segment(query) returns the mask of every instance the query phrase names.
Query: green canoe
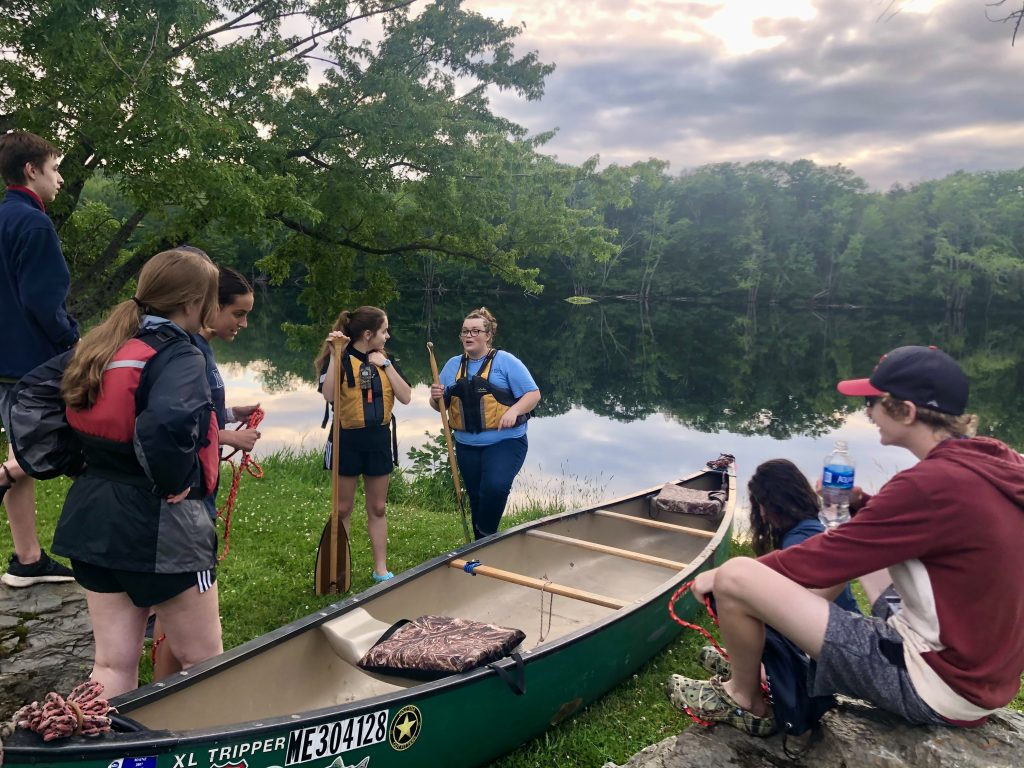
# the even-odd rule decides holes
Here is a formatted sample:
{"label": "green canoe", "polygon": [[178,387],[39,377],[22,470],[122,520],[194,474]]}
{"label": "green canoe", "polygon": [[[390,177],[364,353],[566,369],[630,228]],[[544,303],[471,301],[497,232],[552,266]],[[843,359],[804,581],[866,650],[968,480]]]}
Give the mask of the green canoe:
{"label": "green canoe", "polygon": [[[632,674],[682,631],[667,614],[667,600],[682,583],[727,558],[735,503],[735,477],[732,467],[725,471],[705,470],[675,482],[700,491],[727,491],[722,517],[714,518],[655,510],[656,487],[588,509],[543,518],[467,545],[203,663],[188,672],[113,699],[118,712],[115,732],[94,739],[76,738],[44,744],[37,735],[19,730],[7,741],[4,768],[29,765],[92,768],[380,768],[442,765],[446,768],[483,765],[570,716]],[[482,668],[428,682],[366,672],[355,663],[393,622],[429,614],[461,617],[521,629],[527,635],[520,647],[526,691],[518,695],[493,669]],[[698,606],[689,595],[677,604],[677,613],[692,616]],[[515,676],[515,662],[508,657],[497,664]],[[461,565],[475,559],[482,564],[472,576]]]}

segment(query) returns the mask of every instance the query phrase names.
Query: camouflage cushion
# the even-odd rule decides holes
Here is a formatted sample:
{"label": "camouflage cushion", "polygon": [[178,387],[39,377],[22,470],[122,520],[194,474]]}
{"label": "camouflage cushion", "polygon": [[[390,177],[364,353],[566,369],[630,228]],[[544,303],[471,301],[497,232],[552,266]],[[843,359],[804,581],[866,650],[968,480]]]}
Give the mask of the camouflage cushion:
{"label": "camouflage cushion", "polygon": [[399,622],[388,630],[358,663],[360,667],[372,671],[430,679],[467,671],[505,657],[526,638],[523,631],[466,619],[441,616],[423,616],[411,621]]}

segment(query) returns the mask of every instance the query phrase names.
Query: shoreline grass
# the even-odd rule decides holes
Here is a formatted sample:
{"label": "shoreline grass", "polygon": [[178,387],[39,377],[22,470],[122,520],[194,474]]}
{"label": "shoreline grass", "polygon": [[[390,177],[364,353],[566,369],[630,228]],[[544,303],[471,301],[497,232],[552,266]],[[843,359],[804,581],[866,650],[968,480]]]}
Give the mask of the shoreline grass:
{"label": "shoreline grass", "polygon": [[[225,648],[231,648],[337,601],[339,596],[316,596],[313,591],[313,571],[320,534],[330,515],[329,473],[321,469],[320,453],[284,451],[261,460],[263,480],[243,475],[231,528],[228,554],[217,570]],[[623,764],[637,751],[690,727],[689,719],[671,708],[663,692],[663,682],[671,672],[698,676],[704,674],[695,660],[704,636],[687,631],[637,673],[582,712],[491,764],[500,768],[596,768],[608,761]],[[429,456],[417,472],[394,473],[389,491],[389,566],[396,574],[459,546],[464,542],[461,524],[444,462],[425,472]],[[372,586],[372,561],[366,527],[366,517],[360,490],[352,520],[353,595]],[[70,480],[63,478],[37,484],[38,530],[44,546],[48,548]],[[574,483],[568,482],[554,501],[546,503],[542,494],[534,494],[503,521],[502,529],[582,504],[572,497]],[[9,527],[0,526],[0,553],[11,552]],[[227,498],[230,472],[222,471],[221,499]],[[734,541],[733,554],[751,554],[748,546]],[[1009,706],[1024,712],[1024,692]],[[148,662],[143,662],[142,673],[148,682]]]}

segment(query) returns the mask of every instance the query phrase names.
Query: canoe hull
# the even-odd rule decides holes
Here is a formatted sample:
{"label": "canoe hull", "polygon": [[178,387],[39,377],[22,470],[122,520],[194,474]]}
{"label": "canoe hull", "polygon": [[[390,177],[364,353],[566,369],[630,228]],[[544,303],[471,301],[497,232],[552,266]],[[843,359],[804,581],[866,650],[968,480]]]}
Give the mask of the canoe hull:
{"label": "canoe hull", "polygon": [[[19,732],[9,744],[4,765],[66,766],[72,762],[83,768],[377,768],[441,765],[447,768],[483,765],[566,719],[627,678],[677,637],[682,628],[667,617],[667,601],[679,585],[701,571],[721,563],[728,556],[732,513],[731,503],[725,519],[690,565],[637,602],[616,611],[594,625],[523,654],[526,692],[518,696],[494,671],[482,669],[393,693],[324,709],[203,730],[115,733],[93,741],[78,739],[44,746],[34,735]],[[678,614],[692,618],[697,612],[696,602],[688,594],[675,606]],[[536,615],[541,634],[549,594],[537,592]],[[356,596],[320,613],[321,617],[344,612],[364,596]],[[455,553],[470,559],[475,545],[468,545]],[[510,536],[537,523],[529,523],[500,535]],[[656,488],[633,497],[645,502]],[[237,649],[242,657],[258,640]],[[290,627],[326,620],[308,618]],[[735,497],[735,477],[729,477],[731,496]],[[500,664],[514,674],[511,659]],[[155,686],[148,686],[138,697],[144,699]],[[573,513],[556,517],[572,523]],[[273,685],[261,695],[276,696]],[[419,568],[426,570],[439,564],[434,561]],[[289,632],[288,626],[270,635]],[[125,707],[131,715],[132,700]]]}

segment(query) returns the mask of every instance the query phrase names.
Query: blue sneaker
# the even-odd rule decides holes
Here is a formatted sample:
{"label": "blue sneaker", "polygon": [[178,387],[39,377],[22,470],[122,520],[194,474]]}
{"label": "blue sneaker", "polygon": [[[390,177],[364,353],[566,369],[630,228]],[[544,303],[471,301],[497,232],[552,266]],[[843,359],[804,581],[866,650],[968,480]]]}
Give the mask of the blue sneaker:
{"label": "blue sneaker", "polygon": [[389,571],[382,575],[377,573],[376,571],[372,571],[372,577],[375,583],[380,583],[394,578],[394,574]]}

